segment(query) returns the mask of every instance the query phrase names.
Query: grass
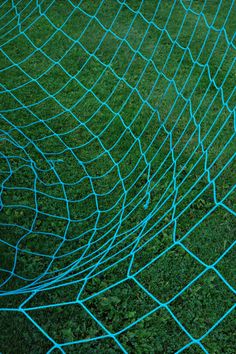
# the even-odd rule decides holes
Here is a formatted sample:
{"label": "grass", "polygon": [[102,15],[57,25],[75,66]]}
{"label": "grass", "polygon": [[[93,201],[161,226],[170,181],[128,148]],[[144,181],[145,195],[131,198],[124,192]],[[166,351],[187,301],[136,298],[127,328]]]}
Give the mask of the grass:
{"label": "grass", "polygon": [[[234,165],[234,131],[233,110],[235,106],[234,85],[233,11],[230,2],[210,1],[186,1],[157,1],[75,0],[46,0],[37,2],[20,0],[14,9],[9,1],[3,2],[0,26],[1,113],[0,120],[0,191],[3,207],[0,213],[0,277],[1,281],[0,306],[0,353],[45,353],[52,348],[53,353],[114,353],[125,351],[132,353],[175,353],[182,348],[185,353],[234,353],[235,340],[233,311],[235,282],[232,269],[235,263],[233,248],[235,230]],[[55,343],[61,345],[61,350],[54,348]]]}

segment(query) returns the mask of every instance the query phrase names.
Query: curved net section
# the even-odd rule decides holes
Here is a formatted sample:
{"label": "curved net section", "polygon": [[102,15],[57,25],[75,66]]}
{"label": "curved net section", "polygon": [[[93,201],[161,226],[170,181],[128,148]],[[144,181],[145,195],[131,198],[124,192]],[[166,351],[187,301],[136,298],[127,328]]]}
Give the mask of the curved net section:
{"label": "curved net section", "polygon": [[235,237],[235,103],[234,38],[235,5],[233,0],[190,1],[115,0],[6,0],[0,4],[0,70],[1,74],[0,157],[0,306],[1,331],[0,351],[4,353],[24,352],[83,353],[208,353],[233,352],[233,311],[235,304],[235,280],[232,269]]}

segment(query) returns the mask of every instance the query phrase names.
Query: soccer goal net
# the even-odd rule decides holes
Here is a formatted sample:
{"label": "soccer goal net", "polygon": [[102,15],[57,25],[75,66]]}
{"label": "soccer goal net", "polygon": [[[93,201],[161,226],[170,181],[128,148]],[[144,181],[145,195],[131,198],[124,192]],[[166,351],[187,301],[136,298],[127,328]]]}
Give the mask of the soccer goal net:
{"label": "soccer goal net", "polygon": [[235,130],[235,2],[231,0],[1,0],[0,9],[0,270],[0,352],[101,353],[223,353],[233,353],[233,317],[235,285],[232,269],[235,238]]}

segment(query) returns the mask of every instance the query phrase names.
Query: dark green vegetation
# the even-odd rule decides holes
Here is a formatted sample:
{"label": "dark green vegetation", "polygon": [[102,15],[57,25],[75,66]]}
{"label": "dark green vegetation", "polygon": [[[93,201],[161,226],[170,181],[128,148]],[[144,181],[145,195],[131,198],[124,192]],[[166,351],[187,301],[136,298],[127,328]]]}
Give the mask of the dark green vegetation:
{"label": "dark green vegetation", "polygon": [[232,246],[235,238],[235,169],[233,158],[235,146],[233,109],[235,105],[233,59],[233,11],[230,0],[188,1],[125,0],[57,0],[5,2],[1,7],[0,38],[2,49],[0,53],[1,86],[0,147],[0,194],[3,205],[0,218],[0,353],[45,353],[58,344],[63,346],[52,349],[52,353],[118,353],[124,351],[131,353],[174,353],[185,347],[183,353],[235,353],[234,287],[235,251]]}

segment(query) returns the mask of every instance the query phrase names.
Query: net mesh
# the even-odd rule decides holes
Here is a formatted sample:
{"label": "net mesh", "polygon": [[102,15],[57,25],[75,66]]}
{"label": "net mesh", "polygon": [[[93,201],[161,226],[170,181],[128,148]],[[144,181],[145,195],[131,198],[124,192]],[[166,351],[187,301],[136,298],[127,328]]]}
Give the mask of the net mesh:
{"label": "net mesh", "polygon": [[235,140],[234,34],[233,23],[235,7],[234,1],[203,1],[33,0],[4,0],[0,7],[1,74],[0,159],[0,305],[3,326],[7,326],[6,314],[11,314],[14,324],[19,317],[28,323],[46,340],[45,351],[52,352],[126,352],[148,353],[179,352],[192,348],[193,352],[209,352],[208,340],[231,315],[234,308],[234,283],[229,264],[233,252],[235,223],[235,186],[234,182]]}

